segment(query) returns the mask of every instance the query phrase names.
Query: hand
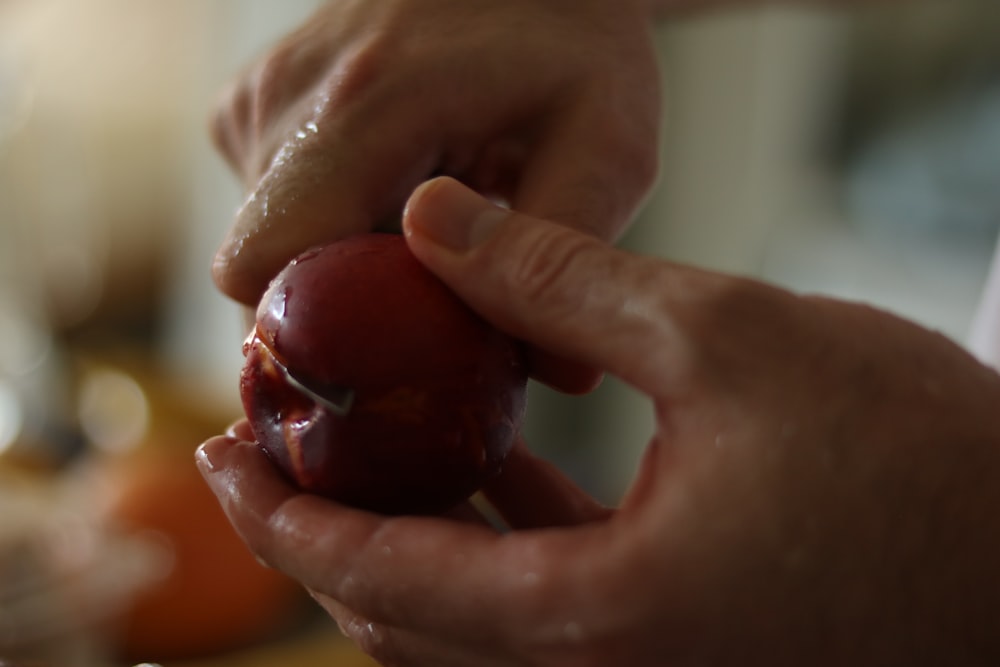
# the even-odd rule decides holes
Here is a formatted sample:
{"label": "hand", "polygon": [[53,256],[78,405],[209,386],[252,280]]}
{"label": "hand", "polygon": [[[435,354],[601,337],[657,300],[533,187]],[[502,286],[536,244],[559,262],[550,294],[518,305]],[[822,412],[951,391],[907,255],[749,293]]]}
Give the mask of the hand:
{"label": "hand", "polygon": [[261,558],[304,583],[350,637],[386,665],[719,665],[996,664],[1000,657],[997,636],[1000,483],[1000,378],[945,338],[872,308],[786,292],[766,285],[627,254],[571,229],[499,210],[450,179],[437,179],[417,190],[403,220],[412,251],[468,303],[509,333],[619,376],[649,396],[659,421],[636,478],[617,512],[606,512],[522,446],[486,495],[514,529],[502,535],[481,523],[443,518],[381,517],[291,490],[243,433],[209,440],[199,452],[200,465],[238,531]]}
{"label": "hand", "polygon": [[407,197],[418,184],[437,172],[454,175],[481,192],[506,200],[517,209],[612,239],[625,226],[655,178],[658,151],[659,81],[645,0],[333,0],[240,77],[222,99],[213,123],[215,142],[248,188],[249,196],[216,259],[213,276],[224,293],[253,308],[271,278],[294,256],[314,245],[397,221]]}

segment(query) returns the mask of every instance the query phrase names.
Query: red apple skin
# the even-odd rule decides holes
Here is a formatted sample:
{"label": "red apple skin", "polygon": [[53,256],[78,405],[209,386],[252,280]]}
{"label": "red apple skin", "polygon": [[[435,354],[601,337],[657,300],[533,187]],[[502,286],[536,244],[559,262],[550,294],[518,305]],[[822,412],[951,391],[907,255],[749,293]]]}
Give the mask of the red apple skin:
{"label": "red apple skin", "polygon": [[[400,235],[370,234],[349,238],[299,256],[274,279],[258,307],[256,329],[245,345],[246,360],[240,382],[242,401],[257,441],[270,458],[299,488],[353,506],[389,514],[418,514],[442,512],[469,497],[499,470],[519,430],[525,406],[526,369],[519,344],[480,318],[414,258]],[[353,402],[347,414],[342,416],[288,382],[274,359],[314,392],[325,395],[322,388],[331,385],[353,390]]]}

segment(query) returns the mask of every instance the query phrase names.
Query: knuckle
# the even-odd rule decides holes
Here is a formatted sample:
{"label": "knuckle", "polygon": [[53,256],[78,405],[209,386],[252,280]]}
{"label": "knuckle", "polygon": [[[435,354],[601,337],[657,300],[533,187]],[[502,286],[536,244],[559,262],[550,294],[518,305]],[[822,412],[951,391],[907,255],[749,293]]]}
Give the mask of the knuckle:
{"label": "knuckle", "polygon": [[253,75],[252,92],[249,96],[248,113],[253,127],[260,135],[279,109],[288,85],[294,76],[293,67],[294,51],[288,44],[275,47],[258,65]]}
{"label": "knuckle", "polygon": [[250,114],[249,94],[244,81],[240,81],[223,92],[216,103],[209,116],[208,128],[210,137],[217,149],[230,159],[236,159],[238,150],[236,139],[246,133]]}
{"label": "knuckle", "polygon": [[360,40],[340,53],[330,76],[325,77],[320,87],[320,104],[317,110],[324,114],[339,114],[342,109],[363,99],[372,91],[378,81],[383,79],[382,74],[386,68],[386,61],[392,58],[390,51],[393,47],[387,35],[375,34]]}
{"label": "knuckle", "polygon": [[519,252],[515,267],[508,275],[508,288],[535,307],[548,309],[552,312],[575,310],[584,292],[580,287],[578,280],[572,278],[592,251],[593,239],[560,227],[553,226],[536,235]]}

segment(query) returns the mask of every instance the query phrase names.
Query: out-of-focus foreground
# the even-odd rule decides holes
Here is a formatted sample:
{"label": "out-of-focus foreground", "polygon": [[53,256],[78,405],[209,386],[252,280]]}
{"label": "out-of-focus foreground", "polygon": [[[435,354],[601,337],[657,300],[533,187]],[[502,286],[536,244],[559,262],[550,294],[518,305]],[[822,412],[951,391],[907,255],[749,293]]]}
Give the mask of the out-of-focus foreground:
{"label": "out-of-focus foreground", "polygon": [[[210,259],[243,195],[209,144],[206,123],[216,93],[239,68],[309,14],[318,1],[234,0],[0,0],[0,663],[92,667],[158,660],[166,665],[369,664],[341,641],[294,584],[258,565],[237,540],[191,464],[193,447],[240,415],[236,386],[244,331],[239,310],[215,291],[209,276]],[[668,23],[659,32],[666,97],[662,182],[623,244],[644,252],[763,278],[798,289],[869,301],[964,339],[976,307],[1000,221],[1000,17],[996,0],[920,1],[847,12],[787,7],[725,12]],[[651,427],[648,407],[612,378],[592,396],[570,400],[533,386],[526,434],[595,493],[612,502],[626,484]]]}

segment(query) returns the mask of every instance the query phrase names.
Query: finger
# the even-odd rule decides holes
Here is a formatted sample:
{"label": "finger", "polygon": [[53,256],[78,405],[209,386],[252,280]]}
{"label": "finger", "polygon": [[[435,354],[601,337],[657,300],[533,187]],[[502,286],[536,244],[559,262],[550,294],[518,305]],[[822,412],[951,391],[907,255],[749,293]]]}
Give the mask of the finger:
{"label": "finger", "polygon": [[485,496],[512,528],[519,529],[577,525],[611,517],[613,511],[599,503],[552,464],[532,454],[522,441],[518,441],[506,459],[501,474],[486,484],[483,490]]}
{"label": "finger", "polygon": [[686,386],[693,362],[691,342],[684,332],[684,311],[726,285],[726,278],[619,251],[596,239],[562,226],[497,208],[452,179],[440,178],[421,186],[411,198],[403,222],[413,253],[483,316],[511,334],[567,358],[613,373],[652,396],[665,396]]}
{"label": "finger", "polygon": [[[499,476],[487,483],[482,493],[510,527],[516,529],[571,525],[607,518],[614,512],[592,498],[552,464],[532,454],[522,441],[518,441],[505,460],[503,470]],[[471,502],[465,501],[443,514],[449,519],[477,524],[486,527],[493,525]],[[229,426],[225,435],[232,440],[251,442],[254,438],[248,420],[242,419]]]}
{"label": "finger", "polygon": [[502,667],[520,663],[500,658],[495,649],[477,650],[475,646],[469,646],[467,642],[442,640],[436,637],[415,633],[374,622],[358,614],[328,596],[312,591],[312,596],[337,623],[342,633],[351,640],[365,653],[383,665],[432,665],[436,667]]}
{"label": "finger", "polygon": [[330,54],[338,49],[341,43],[340,35],[326,34],[321,38],[309,35],[325,29],[326,23],[313,16],[270,48],[266,55],[248,66],[221,92],[214,106],[209,125],[211,138],[234,170],[249,187],[261,176],[261,168],[269,162],[286,137],[274,135],[274,129],[281,127],[280,120],[285,114],[296,113],[301,101],[310,102],[306,94],[326,72],[325,64]]}
{"label": "finger", "polygon": [[531,377],[565,394],[578,395],[588,394],[599,387],[604,377],[603,373],[599,370],[573,360],[568,359],[536,347],[527,347],[525,353],[526,361]]}
{"label": "finger", "polygon": [[[512,202],[513,208],[528,215],[562,223],[605,240],[614,240],[633,218],[638,207],[655,183],[658,167],[658,114],[651,118],[626,120],[609,108],[606,98],[567,106],[571,113],[556,116],[549,131],[523,167]],[[593,390],[601,382],[600,370],[532,348],[528,356],[534,374],[545,382],[566,393],[583,394]]]}
{"label": "finger", "polygon": [[[598,556],[607,551],[608,536],[593,530],[535,531],[502,535],[480,525],[428,517],[386,517],[345,507],[315,496],[298,493],[279,475],[256,445],[224,437],[207,440],[198,451],[198,465],[238,533],[258,557],[312,589],[329,595],[372,621],[473,645],[504,646],[516,638],[557,636],[568,622],[579,620],[581,601],[592,599],[607,573],[601,557],[591,557],[585,564],[572,557],[582,549]],[[585,591],[568,582],[598,577],[594,587]]]}
{"label": "finger", "polygon": [[[472,502],[466,500],[446,511],[443,516],[453,520],[477,524],[483,526],[492,526],[490,520],[481,513]],[[244,418],[236,421],[225,430],[225,437],[233,441],[252,442],[256,439],[248,420]]]}
{"label": "finger", "polygon": [[594,99],[567,106],[571,113],[556,116],[542,144],[536,148],[523,170],[513,201],[513,208],[528,215],[563,224],[608,241],[615,240],[630,221],[655,182],[658,170],[658,110],[645,108],[646,118],[623,118],[622,113],[613,109],[608,99]]}
{"label": "finger", "polygon": [[335,118],[322,114],[307,121],[285,139],[238,214],[231,229],[214,260],[213,275],[220,290],[235,300],[254,307],[271,279],[294,257],[308,248],[373,229],[398,214],[411,190],[434,170],[437,154],[427,138],[434,134],[417,121],[368,119],[369,125],[359,126],[355,114]]}

